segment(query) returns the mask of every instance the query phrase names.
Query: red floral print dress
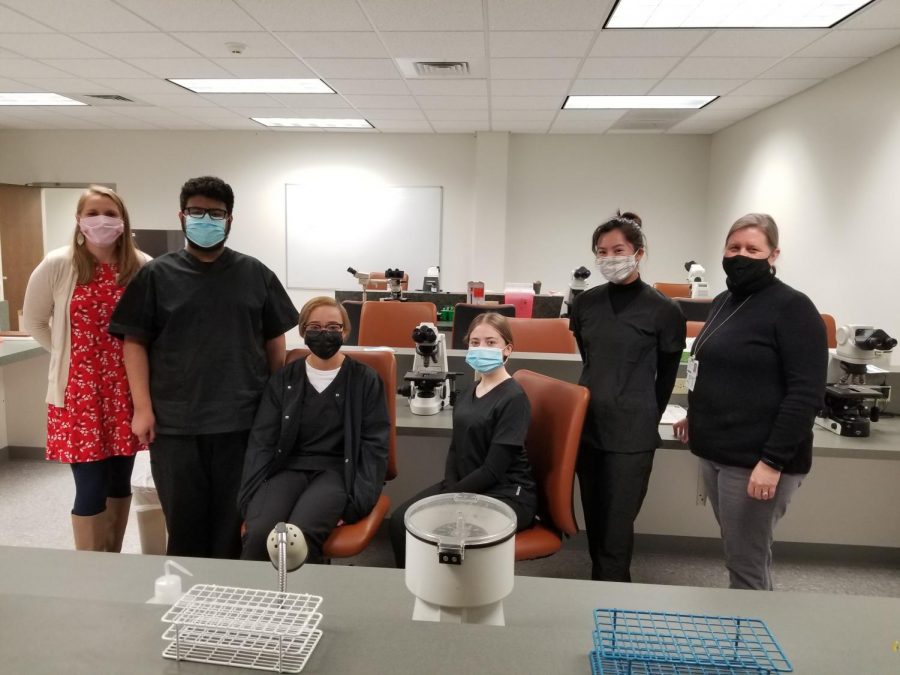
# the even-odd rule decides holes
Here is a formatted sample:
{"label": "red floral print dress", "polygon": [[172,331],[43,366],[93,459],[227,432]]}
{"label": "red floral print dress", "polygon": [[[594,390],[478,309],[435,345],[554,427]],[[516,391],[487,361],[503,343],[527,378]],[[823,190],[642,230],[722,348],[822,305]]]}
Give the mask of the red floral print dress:
{"label": "red floral print dress", "polygon": [[143,447],[131,431],[133,407],[123,360],[123,343],[108,333],[110,317],[125,287],[116,284],[117,265],[96,266],[94,277],[88,284],[76,284],[70,305],[71,347],[69,373],[64,399],[65,408],[48,405],[47,460],[76,463],[104,460],[112,456],[132,456]]}

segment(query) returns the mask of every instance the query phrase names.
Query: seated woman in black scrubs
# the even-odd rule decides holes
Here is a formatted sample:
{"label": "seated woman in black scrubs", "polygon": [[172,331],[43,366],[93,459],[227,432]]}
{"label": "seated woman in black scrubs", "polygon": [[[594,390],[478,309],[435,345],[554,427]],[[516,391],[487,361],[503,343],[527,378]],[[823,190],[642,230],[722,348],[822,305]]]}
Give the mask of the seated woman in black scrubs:
{"label": "seated woman in black scrubs", "polygon": [[513,349],[511,332],[506,318],[494,312],[477,315],[470,326],[466,341],[469,346],[466,361],[481,376],[471,389],[459,393],[453,411],[453,432],[446,462],[444,480],[424,490],[394,510],[390,520],[390,536],[397,566],[404,567],[406,535],[404,516],[410,506],[421,499],[439,494],[462,492],[475,493],[496,498],[511,507],[517,516],[517,531],[531,526],[537,507],[536,486],[524,447],[530,420],[530,405],[524,390],[507,372],[504,364]]}
{"label": "seated woman in black scrubs", "polygon": [[289,364],[270,378],[250,433],[238,505],[245,520],[242,559],[267,560],[266,538],[276,523],[284,521],[298,526],[308,542],[308,562],[321,562],[323,544],[340,520],[351,524],[368,515],[382,491],[387,465],[390,424],[381,377],[373,369],[340,353],[343,338],[350,333],[350,323],[345,309],[331,297],[316,297],[305,304],[300,314],[300,331],[311,354]]}

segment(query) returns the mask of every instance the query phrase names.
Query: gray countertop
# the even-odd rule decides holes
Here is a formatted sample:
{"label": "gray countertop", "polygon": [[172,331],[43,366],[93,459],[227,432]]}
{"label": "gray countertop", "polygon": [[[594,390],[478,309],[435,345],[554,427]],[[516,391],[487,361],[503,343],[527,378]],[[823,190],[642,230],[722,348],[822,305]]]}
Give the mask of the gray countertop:
{"label": "gray countertop", "polygon": [[[591,645],[592,609],[602,607],[752,617],[765,620],[799,674],[900,672],[900,654],[891,649],[900,636],[900,599],[815,594],[777,593],[517,577],[512,594],[505,601],[506,627],[423,623],[410,621],[413,599],[404,586],[403,571],[360,567],[309,565],[289,576],[288,590],[323,595],[323,636],[303,673],[448,673],[589,673],[587,658]],[[171,661],[161,658],[164,607],[143,604],[162,568],[162,557],[0,547],[0,649],[5,673],[129,673],[190,674],[250,672],[237,669]],[[276,573],[268,563],[178,558],[195,576],[186,582],[275,589]]]}
{"label": "gray countertop", "polygon": [[2,366],[19,361],[26,360],[47,352],[31,338],[11,337],[4,337],[0,343],[0,366]]}

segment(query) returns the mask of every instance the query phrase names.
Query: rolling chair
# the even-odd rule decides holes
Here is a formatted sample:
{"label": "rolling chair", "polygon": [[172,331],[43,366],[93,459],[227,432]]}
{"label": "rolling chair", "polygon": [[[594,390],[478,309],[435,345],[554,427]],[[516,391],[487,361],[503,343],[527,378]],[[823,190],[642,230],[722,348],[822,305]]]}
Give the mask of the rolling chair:
{"label": "rolling chair", "polygon": [[[369,515],[352,524],[342,524],[333,531],[323,545],[323,557],[327,559],[353,557],[362,552],[373,539],[390,508],[391,503],[389,497],[382,493]],[[343,352],[346,356],[366,364],[378,372],[383,382],[389,418],[391,423],[386,480],[391,480],[397,476],[396,457],[396,364],[393,353],[381,351],[377,352]],[[305,349],[293,349],[287,352],[286,364],[308,355],[309,351]]]}
{"label": "rolling chair", "polygon": [[552,378],[527,370],[519,370],[512,376],[523,388],[530,402],[532,411],[525,447],[537,485],[538,499],[538,518],[532,526],[517,533],[515,541],[515,560],[527,560],[550,556],[561,548],[563,535],[574,535],[577,531],[573,505],[574,475],[582,428],[589,400],[588,388]]}
{"label": "rolling chair", "polygon": [[653,284],[653,287],[664,295],[671,298],[691,298],[691,283],[671,283],[659,282]]}
{"label": "rolling chair", "polygon": [[560,353],[571,354],[578,353],[577,343],[573,334],[569,328],[569,320],[561,318],[510,318],[509,322],[513,340],[514,350],[521,352]]}
{"label": "rolling chair", "polygon": [[489,304],[456,303],[454,311],[451,344],[451,349],[468,349],[465,338],[471,323],[477,315],[489,312],[496,312],[507,317],[515,317],[515,306],[504,304],[493,305]]}
{"label": "rolling chair", "polygon": [[344,341],[344,345],[355,346],[359,344],[359,327],[363,301],[346,300],[341,303],[347,312],[351,325],[351,331]]}
{"label": "rolling chair", "polygon": [[363,346],[416,347],[412,337],[413,329],[421,322],[437,323],[436,305],[428,302],[389,302],[371,301],[363,304],[360,317],[358,345]]}
{"label": "rolling chair", "polygon": [[705,323],[704,321],[696,321],[688,320],[686,323],[686,337],[695,338],[699,335],[702,330]]}
{"label": "rolling chair", "polygon": [[821,315],[826,328],[827,344],[828,348],[836,348],[837,345],[836,340],[836,320],[832,315],[823,313]]}

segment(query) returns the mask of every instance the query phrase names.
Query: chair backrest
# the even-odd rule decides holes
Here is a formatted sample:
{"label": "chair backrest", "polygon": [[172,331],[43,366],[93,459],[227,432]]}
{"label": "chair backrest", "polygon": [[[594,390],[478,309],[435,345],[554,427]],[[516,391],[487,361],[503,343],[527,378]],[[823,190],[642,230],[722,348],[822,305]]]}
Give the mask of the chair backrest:
{"label": "chair backrest", "polygon": [[653,287],[664,295],[671,298],[691,298],[691,283],[671,283],[659,282],[653,284]]}
{"label": "chair backrest", "polygon": [[686,323],[686,337],[691,337],[695,338],[699,335],[705,323],[704,321],[694,321],[688,320]]}
{"label": "chair backrest", "polygon": [[351,329],[350,333],[344,340],[344,344],[350,346],[354,346],[358,345],[359,327],[361,317],[362,301],[345,300],[341,303],[347,312],[351,323]]}
{"label": "chair backrest", "polygon": [[477,315],[489,312],[496,312],[507,317],[515,317],[515,306],[504,304],[483,304],[457,303],[454,310],[451,345],[451,349],[467,349],[465,338],[471,323]]}
{"label": "chair backrest", "polygon": [[[386,278],[384,272],[371,272],[369,280],[366,286],[366,290],[387,290],[388,287]],[[401,290],[406,291],[408,290],[409,282],[409,275],[405,272],[401,282]]]}
{"label": "chair backrest", "polygon": [[412,337],[413,329],[421,322],[437,322],[437,311],[434,303],[424,302],[374,301],[363,303],[361,313],[358,345],[366,346],[415,347]]}
{"label": "chair backrest", "polygon": [[531,405],[531,418],[526,440],[526,450],[538,488],[539,504],[539,514],[550,521],[557,529],[572,536],[578,531],[573,509],[573,490],[575,469],[583,423],[588,406],[589,394],[587,388],[526,370],[517,370],[512,377],[525,389]]}
{"label": "chair backrest", "polygon": [[569,329],[569,320],[562,318],[510,318],[509,322],[513,340],[514,349],[519,352],[558,353],[578,353],[577,343],[573,334]]}
{"label": "chair backrest", "polygon": [[[391,480],[397,476],[396,453],[396,408],[397,388],[396,363],[394,355],[390,352],[383,351],[365,352],[348,352],[343,353],[348,357],[372,367],[379,375],[383,382],[388,413],[391,426],[390,430],[388,464],[386,475],[386,480]],[[286,364],[309,355],[309,350],[301,347],[287,351]]]}
{"label": "chair backrest", "polygon": [[707,298],[673,298],[674,302],[679,306],[686,320],[706,321],[709,316],[709,311],[712,305],[714,298],[709,297]]}
{"label": "chair backrest", "polygon": [[836,348],[837,345],[836,340],[836,320],[832,315],[823,313],[821,316],[825,325],[827,340],[827,344],[828,348]]}

